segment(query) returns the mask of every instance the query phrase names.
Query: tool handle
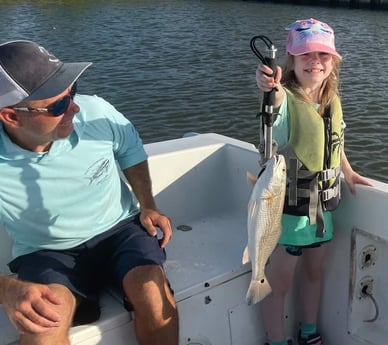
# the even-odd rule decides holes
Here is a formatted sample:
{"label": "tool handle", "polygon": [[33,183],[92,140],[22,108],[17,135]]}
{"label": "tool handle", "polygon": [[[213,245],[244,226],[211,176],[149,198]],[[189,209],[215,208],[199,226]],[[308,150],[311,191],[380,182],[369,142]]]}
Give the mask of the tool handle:
{"label": "tool handle", "polygon": [[[275,92],[278,91],[276,87],[270,91],[264,93],[263,104],[263,120],[264,126],[265,146],[264,159],[266,161],[270,159],[273,153],[272,150],[272,127],[274,120],[274,111],[273,107],[275,102]],[[277,70],[276,53],[277,49],[272,44],[267,50],[268,56],[265,57],[265,61],[266,65],[272,69],[272,73],[271,77],[276,77]]]}
{"label": "tool handle", "polygon": [[[273,106],[275,102],[275,93],[277,90],[277,88],[274,88],[270,91],[264,93],[263,104],[263,109],[264,121],[267,126],[271,127],[273,123]],[[269,55],[265,57],[265,64],[272,69],[272,73],[270,76],[276,78],[277,69],[276,54],[277,49],[272,45],[267,51]]]}

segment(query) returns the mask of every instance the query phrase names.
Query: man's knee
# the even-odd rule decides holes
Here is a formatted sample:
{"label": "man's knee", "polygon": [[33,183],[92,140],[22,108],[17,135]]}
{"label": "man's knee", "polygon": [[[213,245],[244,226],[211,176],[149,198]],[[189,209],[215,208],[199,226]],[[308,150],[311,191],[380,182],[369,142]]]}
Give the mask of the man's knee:
{"label": "man's knee", "polygon": [[76,309],[77,305],[77,299],[70,289],[60,284],[48,284],[49,288],[55,293],[56,293],[59,298],[61,302],[60,304],[52,304],[52,307],[61,317],[58,329],[58,331],[67,334],[71,326]]}
{"label": "man's knee", "polygon": [[143,266],[139,266],[133,269],[126,274],[123,280],[123,289],[126,296],[132,306],[136,311],[136,307],[142,308],[149,304],[149,306],[167,303],[175,307],[175,303],[173,295],[163,269],[157,265],[147,265]]}
{"label": "man's knee", "polygon": [[136,288],[134,289],[143,288],[148,285],[152,286],[153,285],[160,285],[164,284],[165,280],[166,280],[163,268],[157,265],[141,265],[143,266],[138,266],[130,270],[124,277],[123,282],[123,286],[125,290],[127,287]]}

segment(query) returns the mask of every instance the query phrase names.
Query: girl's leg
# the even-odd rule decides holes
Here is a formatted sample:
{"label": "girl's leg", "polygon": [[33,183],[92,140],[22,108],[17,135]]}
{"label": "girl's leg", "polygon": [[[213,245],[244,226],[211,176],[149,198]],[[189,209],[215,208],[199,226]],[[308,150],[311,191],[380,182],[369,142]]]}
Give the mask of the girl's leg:
{"label": "girl's leg", "polygon": [[287,253],[284,246],[278,245],[272,254],[266,269],[267,278],[272,289],[272,293],[263,300],[260,303],[262,315],[268,338],[270,341],[277,342],[281,341],[285,339],[284,328],[284,308],[285,298],[292,285],[296,265],[298,261],[298,257]]}
{"label": "girl's leg", "polygon": [[327,251],[327,244],[324,244],[316,248],[310,248],[304,249],[300,262],[299,286],[298,290],[300,294],[301,308],[302,316],[301,321],[308,324],[316,324],[318,316],[320,303],[324,261]]}

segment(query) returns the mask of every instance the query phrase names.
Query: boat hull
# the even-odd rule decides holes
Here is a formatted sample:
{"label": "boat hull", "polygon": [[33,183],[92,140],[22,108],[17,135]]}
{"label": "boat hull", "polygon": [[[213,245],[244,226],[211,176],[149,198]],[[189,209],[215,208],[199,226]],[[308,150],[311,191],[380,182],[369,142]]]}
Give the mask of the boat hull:
{"label": "boat hull", "polygon": [[[174,229],[174,236],[167,248],[168,259],[164,267],[174,290],[180,317],[180,345],[254,345],[265,342],[265,334],[258,305],[247,306],[245,296],[251,277],[251,264],[241,264],[241,257],[247,241],[246,221],[247,205],[252,188],[246,177],[246,171],[259,172],[258,152],[252,144],[212,133],[197,135],[191,135],[179,139],[149,144],[145,146],[150,157],[149,161],[154,193],[159,208],[171,217]],[[343,183],[342,199],[339,209],[334,212],[335,232],[334,239],[329,245],[329,253],[326,267],[319,327],[328,345],[384,344],[388,336],[384,323],[388,309],[384,287],[388,286],[388,277],[383,269],[388,265],[387,243],[388,205],[388,185],[376,181],[376,188],[358,186],[356,196],[351,195]],[[121,298],[116,291],[107,288],[102,299],[102,317],[97,323],[71,328],[71,345],[136,345],[133,324],[133,315],[127,313],[121,305]],[[295,337],[298,323],[298,306],[294,301],[296,286],[287,297],[285,314],[286,334],[290,337]],[[0,345],[16,344],[18,334],[9,323],[0,306]],[[10,255],[10,242],[4,231],[0,231],[0,273],[9,274],[6,264]],[[375,316],[375,307],[369,297],[360,297],[360,287],[362,282],[371,284],[371,290],[379,306],[379,314],[375,322],[363,322]],[[360,264],[367,257],[372,257],[370,266]]]}

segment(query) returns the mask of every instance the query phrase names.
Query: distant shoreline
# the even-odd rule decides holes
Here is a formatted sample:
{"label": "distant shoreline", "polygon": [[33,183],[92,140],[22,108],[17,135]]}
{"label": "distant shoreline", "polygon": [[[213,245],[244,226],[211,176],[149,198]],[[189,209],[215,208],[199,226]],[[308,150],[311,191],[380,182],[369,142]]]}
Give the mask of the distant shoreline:
{"label": "distant shoreline", "polygon": [[333,7],[337,7],[355,9],[383,10],[388,10],[388,0],[253,0],[256,1],[267,2],[284,4],[307,5],[312,5]]}

